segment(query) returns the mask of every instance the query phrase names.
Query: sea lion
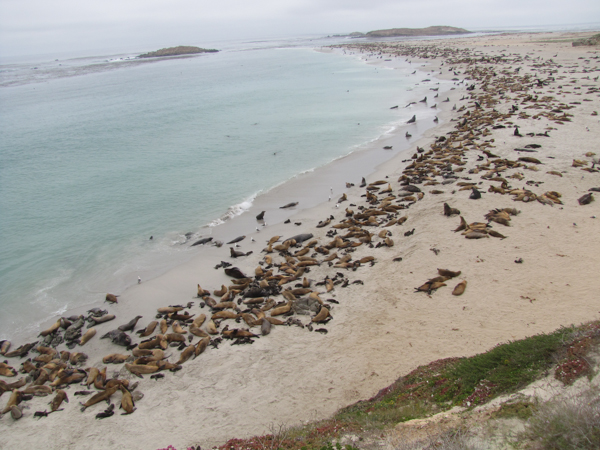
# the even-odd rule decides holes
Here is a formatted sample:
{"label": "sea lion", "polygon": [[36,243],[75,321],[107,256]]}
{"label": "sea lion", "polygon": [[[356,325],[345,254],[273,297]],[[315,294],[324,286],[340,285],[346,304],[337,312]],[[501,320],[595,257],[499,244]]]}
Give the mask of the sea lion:
{"label": "sea lion", "polygon": [[82,346],[90,340],[96,333],[96,329],[94,328],[90,328],[81,338],[79,341],[79,345]]}
{"label": "sea lion", "polygon": [[217,330],[215,322],[211,319],[211,320],[207,322],[206,329],[206,330],[209,334],[214,335],[218,334],[218,330]]}
{"label": "sea lion", "polygon": [[112,314],[108,314],[100,317],[90,317],[90,318],[93,322],[88,326],[92,326],[95,324],[99,324],[107,322],[113,320],[116,316]]}
{"label": "sea lion", "polygon": [[23,391],[24,394],[30,394],[36,396],[45,396],[50,395],[53,391],[51,387],[46,385],[31,385],[26,388]]}
{"label": "sea lion", "polygon": [[207,243],[211,241],[212,241],[213,238],[211,237],[206,237],[208,238],[203,238],[195,242],[190,246],[193,246],[202,245]]}
{"label": "sea lion", "polygon": [[107,333],[99,339],[110,338],[114,344],[126,347],[131,345],[131,338],[126,333],[122,331],[117,329],[118,330],[113,330]]}
{"label": "sea lion", "polygon": [[121,407],[125,412],[121,415],[127,415],[133,413],[136,409],[134,405],[134,403],[132,395],[124,386],[121,386],[120,388],[122,392]]}
{"label": "sea lion", "polygon": [[8,352],[7,352],[3,355],[10,358],[12,357],[16,357],[17,356],[22,357],[26,356],[31,349],[37,344],[37,341],[36,342],[24,344],[20,346],[16,349],[12,351]]}
{"label": "sea lion", "polygon": [[244,235],[242,236],[240,236],[226,243],[227,245],[236,243],[242,241],[246,236]]}
{"label": "sea lion", "polygon": [[110,303],[118,303],[118,296],[117,296],[113,294],[107,293],[105,299],[105,301],[107,301]]}
{"label": "sea lion", "polygon": [[93,384],[95,380],[99,373],[99,369],[95,367],[91,367],[88,371],[88,376],[85,384],[88,386],[91,384]]}
{"label": "sea lion", "polygon": [[180,357],[176,364],[182,364],[185,362],[195,354],[196,347],[194,345],[190,345],[187,347],[181,352]]}
{"label": "sea lion", "polygon": [[261,334],[264,336],[268,335],[270,333],[272,323],[267,320],[262,320],[261,327]]}
{"label": "sea lion", "polygon": [[444,215],[449,217],[455,214],[460,215],[460,211],[459,210],[455,208],[451,208],[447,203],[444,203]]}
{"label": "sea lion", "polygon": [[276,316],[284,314],[290,311],[293,302],[290,299],[285,305],[274,308],[271,312],[271,317]]}
{"label": "sea lion", "polygon": [[321,306],[321,308],[319,312],[316,316],[311,319],[312,322],[317,323],[323,322],[329,315],[329,309],[324,306]]}
{"label": "sea lion", "polygon": [[142,375],[145,374],[149,374],[157,372],[160,368],[157,366],[143,365],[135,365],[127,363],[126,362],[125,366],[128,371],[139,378],[143,378]]}
{"label": "sea lion", "polygon": [[261,221],[264,219],[265,211],[263,211],[256,216],[256,220]]}
{"label": "sea lion", "polygon": [[12,367],[5,363],[0,363],[0,375],[3,376],[8,377],[12,377],[16,376],[16,370]]}
{"label": "sea lion", "polygon": [[224,310],[225,311],[220,311],[216,313],[211,316],[211,320],[218,319],[236,319],[238,316],[238,314],[232,311],[228,311]]}
{"label": "sea lion", "polygon": [[206,319],[206,315],[205,314],[201,314],[193,320],[192,325],[193,326],[198,328],[202,326]]}
{"label": "sea lion", "polygon": [[311,233],[305,233],[303,234],[299,234],[285,240],[284,243],[290,241],[295,241],[296,244],[299,244],[313,238],[315,236]]}
{"label": "sea lion", "polygon": [[409,124],[417,122],[416,121],[416,115],[413,115],[411,119],[410,119],[405,123]]}
{"label": "sea lion", "polygon": [[103,358],[103,363],[108,364],[120,364],[132,358],[131,355],[125,354],[111,354],[104,357]]}
{"label": "sea lion", "polygon": [[182,328],[179,322],[180,321],[175,320],[172,324],[172,329],[175,333],[182,334],[187,334],[187,331]]}
{"label": "sea lion", "polygon": [[128,331],[133,331],[134,328],[138,321],[138,320],[143,317],[139,315],[127,323],[118,327],[118,331],[119,330],[123,332]]}
{"label": "sea lion", "polygon": [[157,312],[160,314],[166,314],[178,312],[184,310],[184,307],[180,306],[171,306],[167,307],[162,307],[157,309]]}
{"label": "sea lion", "polygon": [[167,332],[168,328],[168,323],[164,318],[160,323],[160,333],[164,335]]}
{"label": "sea lion", "polygon": [[445,279],[448,279],[456,277],[460,275],[461,273],[461,271],[453,271],[445,269],[439,269],[438,267],[438,274],[443,277],[448,277]]}
{"label": "sea lion", "polygon": [[11,343],[11,342],[7,340],[2,340],[0,346],[0,355],[5,355],[8,350],[10,349]]}
{"label": "sea lion", "polygon": [[56,390],[56,395],[54,398],[50,403],[52,412],[57,411],[63,401],[64,401],[68,403],[69,401],[68,397],[65,391],[61,389]]}
{"label": "sea lion", "polygon": [[161,342],[164,337],[162,335],[158,335],[154,337],[154,338],[140,343],[137,348],[141,350],[148,349],[153,349],[159,346]]}
{"label": "sea lion", "polygon": [[40,336],[44,337],[49,335],[49,334],[53,333],[59,328],[60,328],[61,323],[61,319],[60,319],[47,329],[40,332],[39,335]]}
{"label": "sea lion", "polygon": [[594,198],[591,192],[585,194],[577,200],[580,205],[586,205],[590,203],[594,200]]}
{"label": "sea lion", "polygon": [[281,207],[280,208],[280,209],[284,209],[293,207],[297,205],[298,205],[299,202],[293,202],[289,203]]}
{"label": "sea lion", "polygon": [[199,355],[205,351],[207,347],[210,342],[210,338],[208,337],[203,337],[197,344],[195,348],[195,357],[199,356]]}
{"label": "sea lion", "polygon": [[452,295],[458,296],[463,294],[466,288],[467,282],[464,280],[457,284],[452,293]]}
{"label": "sea lion", "polygon": [[135,333],[138,333],[140,337],[146,337],[152,334],[158,324],[158,321],[151,321],[144,330],[139,330]]}
{"label": "sea lion", "polygon": [[164,336],[165,340],[170,343],[173,342],[185,342],[185,340],[186,340],[184,335],[179,333],[169,333]]}
{"label": "sea lion", "polygon": [[113,387],[104,391],[96,394],[89,399],[84,403],[82,405],[81,411],[84,412],[86,408],[87,408],[95,404],[109,399],[120,387]]}
{"label": "sea lion", "polygon": [[230,267],[232,268],[225,268],[224,270],[226,275],[230,276],[234,278],[239,279],[247,278],[239,268],[235,267]]}

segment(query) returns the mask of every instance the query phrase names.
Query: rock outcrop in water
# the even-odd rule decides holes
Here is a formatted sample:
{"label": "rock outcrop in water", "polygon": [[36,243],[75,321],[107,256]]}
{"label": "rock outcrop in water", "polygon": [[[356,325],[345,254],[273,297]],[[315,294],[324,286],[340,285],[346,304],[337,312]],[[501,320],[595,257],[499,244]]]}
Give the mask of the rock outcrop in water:
{"label": "rock outcrop in water", "polygon": [[192,54],[205,53],[214,53],[220,51],[216,49],[207,49],[191,46],[178,46],[176,47],[164,48],[156,51],[143,54],[139,55],[138,58],[164,57],[167,56],[176,56]]}
{"label": "rock outcrop in water", "polygon": [[466,29],[447,26],[431,26],[424,28],[397,28],[381,30],[377,30],[366,33],[366,37],[388,37],[411,36],[433,36],[444,35],[467,34],[472,33]]}

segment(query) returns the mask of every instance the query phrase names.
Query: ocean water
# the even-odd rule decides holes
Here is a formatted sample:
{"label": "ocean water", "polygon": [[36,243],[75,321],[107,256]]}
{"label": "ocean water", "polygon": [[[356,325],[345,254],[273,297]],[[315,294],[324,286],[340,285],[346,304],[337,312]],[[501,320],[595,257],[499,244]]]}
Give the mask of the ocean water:
{"label": "ocean water", "polygon": [[206,234],[209,229],[247,210],[255,198],[298,174],[326,164],[357,149],[407,120],[413,113],[403,109],[391,110],[390,106],[407,103],[422,74],[410,75],[414,68],[408,65],[393,70],[378,68],[353,57],[315,51],[320,42],[281,41],[264,43],[228,42],[221,53],[182,58],[136,61],[129,55],[109,55],[55,60],[51,57],[7,62],[0,65],[0,334],[0,339],[33,330],[37,323],[71,308],[95,303],[107,292],[119,292],[137,281],[137,276],[152,277],[194,256],[185,233]]}

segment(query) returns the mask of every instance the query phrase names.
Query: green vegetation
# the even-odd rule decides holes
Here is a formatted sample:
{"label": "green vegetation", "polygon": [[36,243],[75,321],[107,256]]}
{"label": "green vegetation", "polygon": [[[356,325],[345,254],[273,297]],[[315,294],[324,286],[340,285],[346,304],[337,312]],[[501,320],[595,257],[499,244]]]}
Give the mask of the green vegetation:
{"label": "green vegetation", "polygon": [[178,46],[176,47],[164,48],[156,51],[143,54],[138,56],[138,58],[164,57],[167,56],[176,56],[192,54],[207,53],[212,53],[217,52],[220,50],[212,49],[206,49],[197,47],[189,46]]}
{"label": "green vegetation", "polygon": [[572,46],[591,46],[600,45],[600,33],[587,38],[581,39],[580,39],[573,41]]}
{"label": "green vegetation", "polygon": [[[282,428],[268,435],[246,439],[231,439],[220,450],[253,450],[274,449],[334,450],[331,442],[345,435],[378,433],[401,422],[425,418],[456,406],[471,409],[498,396],[513,393],[534,381],[550,374],[565,384],[572,384],[577,378],[591,374],[588,353],[600,347],[600,320],[579,326],[562,328],[552,333],[539,335],[498,345],[487,352],[470,357],[442,359],[420,367],[400,378],[372,398],[342,409],[331,418],[296,428]],[[493,418],[506,418],[529,419],[532,425],[522,439],[540,440],[543,435],[554,436],[565,432],[566,423],[575,430],[566,442],[571,443],[586,439],[595,445],[590,447],[583,446],[543,447],[548,448],[600,448],[600,399],[589,403],[583,418],[573,414],[573,421],[564,422],[561,414],[568,415],[573,407],[541,407],[529,401],[506,403],[493,414]],[[455,448],[478,449],[478,443],[472,444],[463,430],[458,428],[441,434],[431,441],[432,448],[450,450]],[[415,449],[410,443],[397,449]]]}

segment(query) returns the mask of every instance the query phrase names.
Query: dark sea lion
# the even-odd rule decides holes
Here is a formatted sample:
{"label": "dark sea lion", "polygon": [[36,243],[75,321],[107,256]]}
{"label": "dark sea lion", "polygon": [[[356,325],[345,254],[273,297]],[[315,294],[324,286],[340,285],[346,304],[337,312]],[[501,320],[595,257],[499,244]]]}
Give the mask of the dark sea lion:
{"label": "dark sea lion", "polygon": [[20,346],[16,349],[12,351],[8,352],[5,353],[4,356],[9,357],[15,357],[17,356],[22,357],[26,356],[31,349],[36,345],[38,341],[37,341],[33,343],[28,343]]}
{"label": "dark sea lion", "polygon": [[240,236],[226,243],[227,245],[236,243],[242,241],[246,236],[244,235],[242,236]]}
{"label": "dark sea lion", "polygon": [[481,198],[481,194],[479,190],[477,190],[474,186],[472,189],[472,192],[469,198],[472,199],[479,199]]}
{"label": "dark sea lion", "polygon": [[232,268],[225,268],[224,270],[226,275],[230,276],[237,279],[247,278],[239,268],[235,267],[230,267]]}
{"label": "dark sea lion", "polygon": [[280,208],[280,209],[284,209],[293,207],[297,205],[298,205],[299,202],[293,202],[289,203],[281,207]]}
{"label": "dark sea lion", "polygon": [[207,243],[211,241],[212,241],[213,238],[211,237],[205,237],[207,238],[203,238],[195,242],[190,246],[193,246],[202,245]]}
{"label": "dark sea lion", "polygon": [[306,241],[313,238],[315,236],[311,233],[307,233],[303,234],[300,234],[292,237],[285,240],[284,243],[290,241],[294,241],[298,244]]}
{"label": "dark sea lion", "polygon": [[413,115],[412,118],[407,121],[407,125],[408,124],[416,122],[416,115]]}
{"label": "dark sea lion", "polygon": [[118,330],[113,330],[107,333],[100,338],[102,339],[106,338],[110,338],[114,344],[127,347],[127,346],[131,345],[131,338],[126,333],[122,331],[117,329]]}
{"label": "dark sea lion", "polygon": [[594,200],[593,196],[591,192],[589,192],[578,199],[578,203],[581,205],[586,205],[590,203]]}
{"label": "dark sea lion", "polygon": [[263,211],[256,216],[256,220],[260,221],[264,219],[265,211]]}
{"label": "dark sea lion", "polygon": [[133,331],[134,328],[138,321],[138,320],[143,317],[139,315],[127,323],[118,327],[118,330],[123,331]]}

